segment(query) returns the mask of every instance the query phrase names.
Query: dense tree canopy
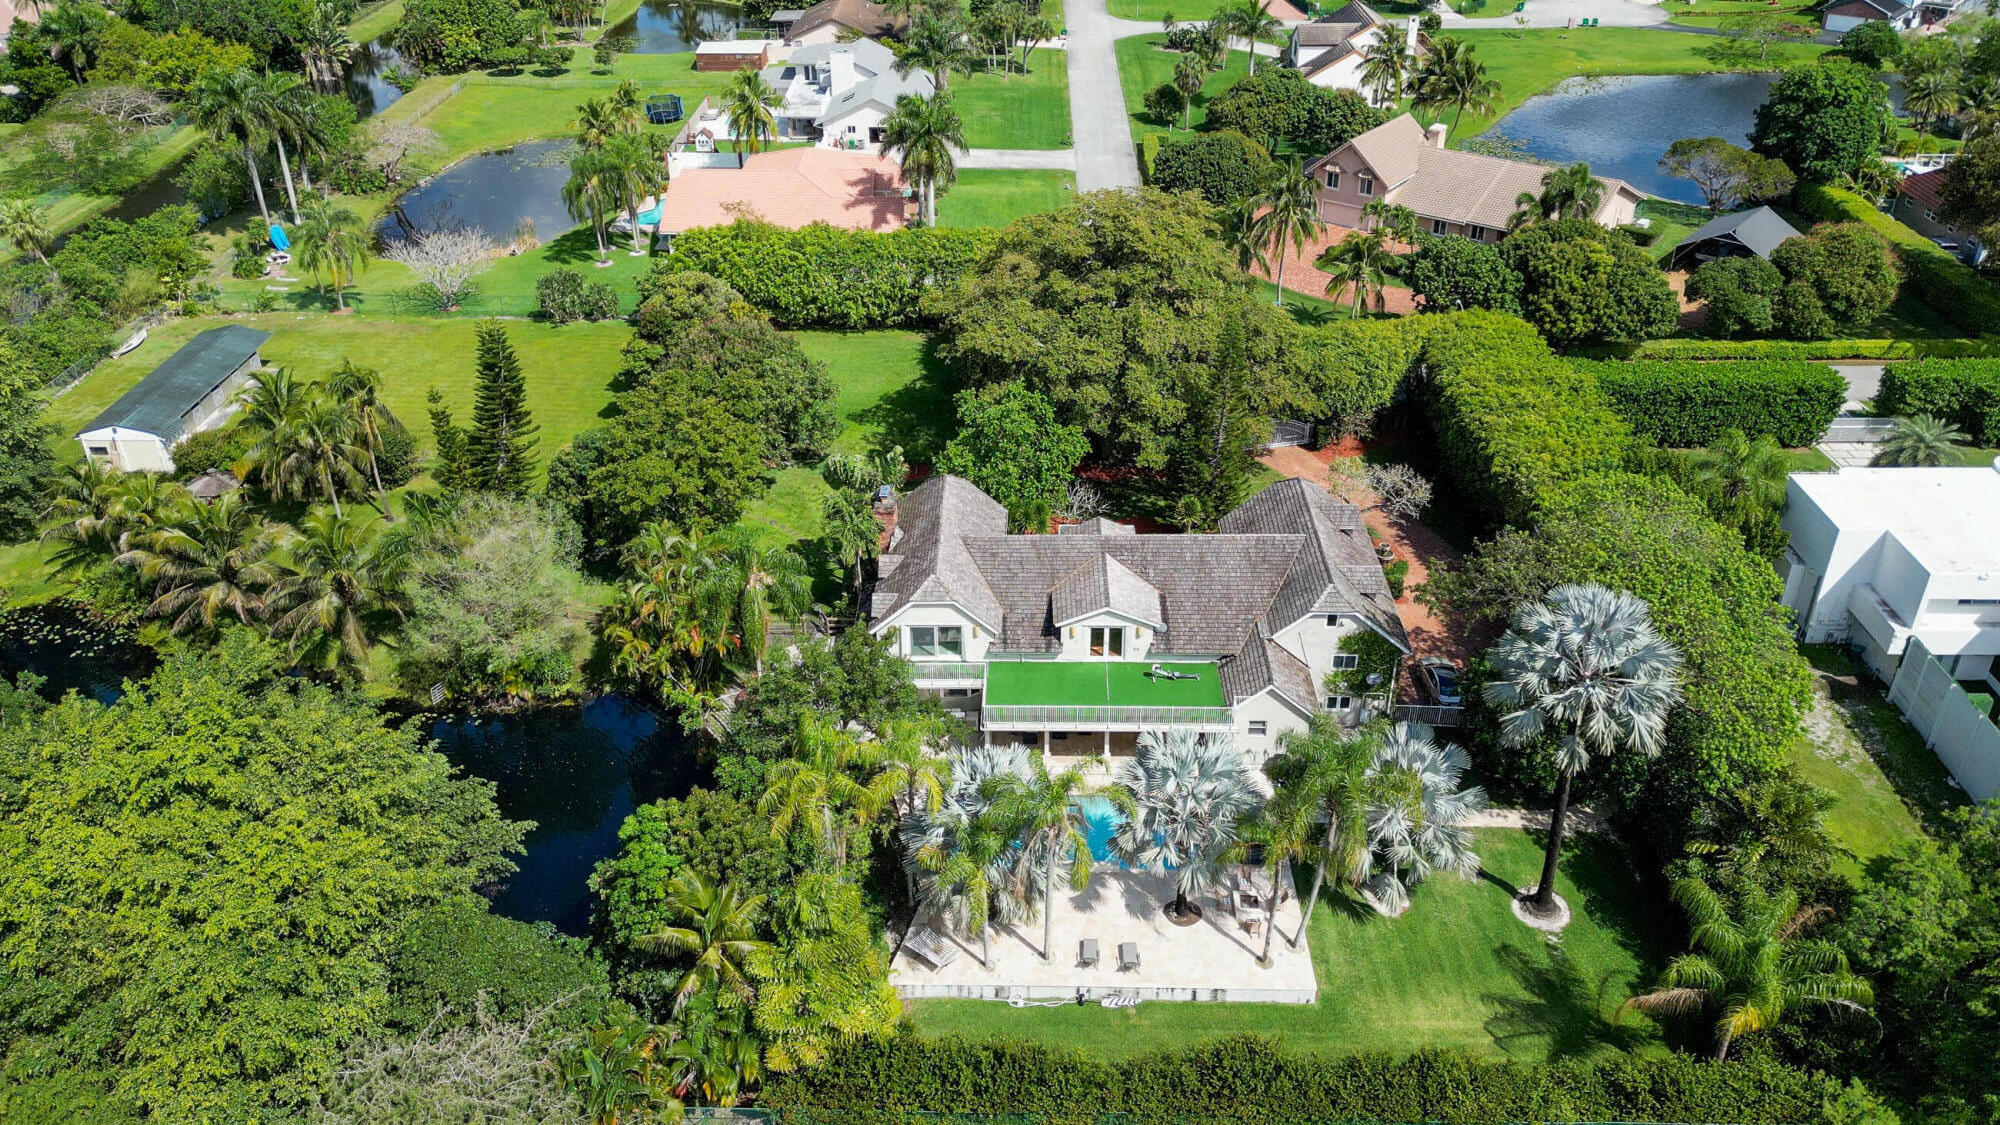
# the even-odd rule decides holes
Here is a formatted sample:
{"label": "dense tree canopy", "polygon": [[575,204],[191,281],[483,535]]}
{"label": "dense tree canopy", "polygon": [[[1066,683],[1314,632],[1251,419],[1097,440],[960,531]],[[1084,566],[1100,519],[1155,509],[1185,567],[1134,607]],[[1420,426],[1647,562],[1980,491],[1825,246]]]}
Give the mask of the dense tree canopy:
{"label": "dense tree canopy", "polygon": [[1642,340],[1671,334],[1678,322],[1679,304],[1658,265],[1621,232],[1608,231],[1589,220],[1573,219],[1528,228],[1511,235],[1499,246],[1502,259],[1521,279],[1520,303],[1523,315],[1553,343],[1560,345],[1592,340]]}
{"label": "dense tree canopy", "polygon": [[1207,128],[1235,130],[1277,149],[1281,147],[1315,156],[1326,154],[1386,119],[1353,90],[1324,88],[1313,84],[1295,70],[1271,67],[1236,82],[1207,105]]}
{"label": "dense tree canopy", "polygon": [[1150,183],[1164,191],[1196,191],[1212,205],[1225,206],[1253,195],[1271,159],[1263,145],[1236,130],[1221,130],[1168,141],[1155,158]]}
{"label": "dense tree canopy", "polygon": [[1965,145],[1957,159],[1946,166],[1941,194],[1943,218],[1951,224],[1980,231],[1984,240],[1994,242],[1993,233],[2000,228],[2000,133],[1988,131],[1976,136]]}
{"label": "dense tree canopy", "polygon": [[1402,258],[1402,279],[1415,294],[1425,312],[1445,312],[1474,308],[1518,313],[1521,277],[1508,267],[1496,245],[1459,236],[1425,236],[1420,237],[1416,250]]}
{"label": "dense tree canopy", "polygon": [[1834,182],[1874,158],[1892,122],[1886,88],[1870,72],[1843,59],[1806,64],[1788,69],[1773,87],[1767,101],[1757,109],[1751,139],[1755,152],[1781,161],[1802,180],[1821,183]]}
{"label": "dense tree canopy", "polygon": [[1801,338],[1818,338],[1861,329],[1886,312],[1896,297],[1898,278],[1885,241],[1859,222],[1819,225],[1803,237],[1788,239],[1771,254],[1771,263],[1786,278],[1786,288],[1774,300],[1774,319],[1779,332]]}
{"label": "dense tree canopy", "polygon": [[1048,519],[1064,498],[1065,486],[1090,447],[1081,427],[1058,423],[1048,398],[1011,381],[984,391],[965,391],[957,397],[959,428],[937,464],[938,471],[965,477],[1007,508],[1015,529],[1038,532],[1046,529]]}
{"label": "dense tree canopy", "polygon": [[414,63],[433,73],[458,73],[490,61],[498,61],[523,41],[524,33],[519,13],[512,0],[410,0],[391,37],[394,46]]}
{"label": "dense tree canopy", "polygon": [[32,532],[45,501],[43,490],[57,464],[50,447],[54,429],[41,421],[42,379],[10,341],[0,336],[0,541],[20,540]]}

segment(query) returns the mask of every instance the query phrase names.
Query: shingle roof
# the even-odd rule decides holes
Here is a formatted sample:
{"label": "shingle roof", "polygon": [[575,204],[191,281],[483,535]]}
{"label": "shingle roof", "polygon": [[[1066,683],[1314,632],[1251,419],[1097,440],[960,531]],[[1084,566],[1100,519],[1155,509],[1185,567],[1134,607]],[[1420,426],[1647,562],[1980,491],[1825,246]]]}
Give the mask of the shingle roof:
{"label": "shingle roof", "polygon": [[928,71],[914,70],[907,75],[898,75],[892,69],[861,80],[832,98],[816,123],[825,126],[831,124],[864,106],[873,104],[886,113],[893,110],[898,97],[907,94],[926,99],[936,90],[934,80]]}
{"label": "shingle roof", "polygon": [[1057,583],[1050,595],[1050,615],[1054,626],[1058,628],[1070,622],[1105,611],[1112,611],[1163,630],[1165,625],[1160,592],[1112,556],[1105,554],[1088,560]]}
{"label": "shingle roof", "polygon": [[882,5],[868,0],[823,0],[803,11],[786,33],[789,38],[796,39],[826,24],[839,24],[870,38],[893,34],[904,20],[887,12]]}
{"label": "shingle roof", "polygon": [[1297,43],[1302,46],[1328,46],[1344,44],[1355,34],[1369,26],[1364,24],[1317,21],[1295,27],[1294,32]]}
{"label": "shingle roof", "polygon": [[1244,645],[1235,655],[1222,661],[1219,668],[1219,678],[1229,702],[1234,705],[1267,689],[1274,689],[1305,713],[1311,714],[1315,708],[1316,696],[1310,670],[1302,661],[1271,639],[1267,633],[1260,629],[1247,635]]}
{"label": "shingle roof", "polygon": [[872,615],[881,618],[910,603],[952,601],[997,634],[1001,624],[1001,606],[965,548],[967,536],[1004,535],[1008,522],[1005,508],[964,479],[940,474],[906,495],[899,501],[896,527],[884,555],[872,602]]}
{"label": "shingle roof", "polygon": [[1134,527],[1114,521],[1104,517],[1094,517],[1080,523],[1059,525],[1057,534],[1104,535],[1129,535],[1138,533]]}
{"label": "shingle roof", "polygon": [[182,416],[195,407],[256,352],[271,334],[242,325],[228,325],[207,330],[194,337],[89,423],[81,433],[117,426],[157,436],[170,443],[178,439],[183,429]]}
{"label": "shingle roof", "polygon": [[1224,517],[1219,526],[1221,533],[1301,534],[1308,537],[1316,549],[1304,551],[1263,619],[1264,628],[1273,634],[1309,614],[1353,613],[1408,652],[1409,646],[1385,578],[1357,508],[1337,500],[1319,486],[1293,478],[1270,486]]}
{"label": "shingle roof", "polygon": [[1356,24],[1362,26],[1374,26],[1384,22],[1382,17],[1371,8],[1360,0],[1352,1],[1334,12],[1322,17],[1316,22]]}
{"label": "shingle roof", "polygon": [[1760,207],[1716,217],[1705,224],[1679,243],[1675,249],[1699,244],[1710,239],[1727,236],[1766,260],[1777,246],[1800,233],[1768,206]]}
{"label": "shingle roof", "polygon": [[894,69],[895,53],[882,44],[872,39],[863,38],[846,43],[822,43],[803,46],[792,52],[786,62],[798,66],[820,66],[828,64],[835,52],[850,52],[857,68],[870,74],[881,74]]}

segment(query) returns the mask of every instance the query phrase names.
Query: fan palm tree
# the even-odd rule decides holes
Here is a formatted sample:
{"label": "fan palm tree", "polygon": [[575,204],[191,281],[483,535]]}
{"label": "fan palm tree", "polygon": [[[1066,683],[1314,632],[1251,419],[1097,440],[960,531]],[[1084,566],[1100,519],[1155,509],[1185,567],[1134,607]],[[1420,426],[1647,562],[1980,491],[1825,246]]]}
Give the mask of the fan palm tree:
{"label": "fan palm tree", "polygon": [[158,529],[139,537],[116,561],[136,568],[143,580],[154,585],[157,594],[146,610],[147,615],[168,618],[175,633],[212,628],[220,615],[232,615],[243,625],[261,617],[266,607],[266,596],[282,574],[271,558],[279,544],[278,530],[251,510],[240,493],[230,493],[210,502],[179,501]]}
{"label": "fan palm tree", "polygon": [[1896,418],[1891,431],[1880,447],[1874,461],[1877,465],[1911,467],[1932,467],[1953,464],[1957,459],[1957,447],[1965,441],[1967,435],[1947,421],[1928,414]]}
{"label": "fan palm tree", "polygon": [[957,171],[954,150],[961,154],[968,152],[962,123],[949,94],[941,90],[926,98],[910,94],[899,95],[892,113],[883,121],[883,145],[885,152],[893,152],[900,163],[901,178],[919,192],[921,221],[926,226],[936,226],[936,199],[938,183],[955,183]]}
{"label": "fan palm tree", "polygon": [[1224,856],[1236,839],[1238,826],[1263,804],[1257,783],[1229,736],[1201,735],[1185,727],[1141,733],[1134,757],[1122,765],[1112,791],[1122,793],[1127,818],[1113,836],[1113,846],[1128,863],[1155,870],[1172,870],[1176,898],[1168,906],[1169,916],[1181,920],[1200,913],[1189,898],[1212,890],[1219,882]]}
{"label": "fan palm tree", "polygon": [[325,200],[308,203],[302,214],[295,216],[294,252],[300,266],[312,272],[316,280],[323,270],[335,293],[337,310],[345,312],[344,289],[365,267],[372,254],[372,243],[357,214],[350,207]]}
{"label": "fan palm tree", "polygon": [[1360,75],[1363,86],[1369,90],[1371,103],[1379,108],[1388,108],[1400,100],[1411,76],[1409,56],[1406,52],[1407,35],[1389,24],[1366,49],[1362,59]]}
{"label": "fan palm tree", "polygon": [[1006,776],[1025,783],[1031,775],[1028,752],[1018,744],[1005,747],[966,747],[951,753],[944,771],[950,785],[935,805],[907,803],[898,832],[906,869],[914,878],[916,911],[944,917],[981,940],[981,963],[990,965],[989,918],[1018,901],[1003,893],[1013,885],[1008,873],[1015,841],[994,809],[1001,790],[1014,783],[994,780]]}
{"label": "fan palm tree", "polygon": [[1531,745],[1553,729],[1557,735],[1555,755],[1558,777],[1542,874],[1528,908],[1545,916],[1555,912],[1554,887],[1572,781],[1597,756],[1607,757],[1624,748],[1651,757],[1661,749],[1668,713],[1679,699],[1680,652],[1653,629],[1647,604],[1636,596],[1593,584],[1557,586],[1545,600],[1518,608],[1511,628],[1489,653],[1495,674],[1482,688],[1487,701],[1509,712],[1499,721],[1502,743],[1516,748]]}
{"label": "fan palm tree", "polygon": [[1706,458],[1697,463],[1694,472],[1696,481],[1713,488],[1728,503],[1747,502],[1761,507],[1774,508],[1784,502],[1789,468],[1783,450],[1772,436],[1762,435],[1752,441],[1741,430],[1729,429],[1708,447]]}
{"label": "fan palm tree", "polygon": [[1440,870],[1473,879],[1481,869],[1465,819],[1487,807],[1482,787],[1461,788],[1461,779],[1471,760],[1457,744],[1436,742],[1429,726],[1398,722],[1376,750],[1367,781],[1369,792],[1368,830],[1371,850],[1385,866],[1384,877],[1375,885],[1377,896],[1391,913],[1399,913],[1408,903],[1408,889]]}
{"label": "fan palm tree", "polygon": [[1259,239],[1277,251],[1274,304],[1282,305],[1284,292],[1283,272],[1290,250],[1304,253],[1305,248],[1319,238],[1326,225],[1320,214],[1315,180],[1305,170],[1300,156],[1292,155],[1272,163],[1265,172],[1260,186],[1249,205],[1258,215],[1256,222]]}
{"label": "fan palm tree", "polygon": [[1329,867],[1350,884],[1358,887],[1368,875],[1369,863],[1367,820],[1370,769],[1381,734],[1379,726],[1348,730],[1329,714],[1316,714],[1306,728],[1285,733],[1280,740],[1281,755],[1266,767],[1278,789],[1274,804],[1280,817],[1308,817],[1321,834],[1311,855],[1316,867],[1311,892],[1306,900],[1302,931],[1309,924]]}
{"label": "fan palm tree", "polygon": [[771,819],[773,836],[784,837],[799,823],[810,825],[824,851],[834,858],[836,870],[844,870],[847,860],[847,842],[854,827],[865,824],[883,805],[887,795],[883,787],[866,785],[854,776],[866,763],[865,752],[855,737],[814,714],[801,718],[792,755],[772,764],[766,775],[765,790],[758,803],[758,811]]}
{"label": "fan palm tree", "polygon": [[1191,113],[1195,98],[1202,92],[1207,78],[1207,66],[1205,61],[1192,54],[1184,54],[1175,62],[1172,83],[1183,98],[1184,128],[1191,129]]}
{"label": "fan palm tree", "polygon": [[1787,887],[1770,894],[1753,885],[1740,888],[1738,913],[1733,915],[1721,896],[1697,876],[1677,880],[1671,894],[1689,915],[1695,950],[1671,961],[1657,989],[1627,1001],[1623,1008],[1660,1016],[1714,1010],[1715,1059],[1725,1060],[1732,1042],[1746,1034],[1776,1027],[1793,1008],[1807,1006],[1858,1014],[1874,1002],[1871,986],[1850,971],[1845,955],[1832,942],[1802,937],[1802,932],[1829,913],[1825,907],[1802,907],[1796,890]]}
{"label": "fan palm tree", "polygon": [[[1028,900],[1027,890],[1039,879],[1042,893],[1041,911],[1044,927],[1041,956],[1046,963],[1053,957],[1053,900],[1059,872],[1066,869],[1068,886],[1079,891],[1089,884],[1091,856],[1084,830],[1085,823],[1079,802],[1087,787],[1081,774],[1071,769],[1052,775],[1038,757],[1030,759],[1027,776],[997,775],[989,784],[995,819],[1023,844],[1015,852],[1012,882],[1020,899]],[[1122,802],[1121,795],[1115,792],[1107,794],[1116,805]]]}
{"label": "fan palm tree", "polygon": [[327,379],[328,392],[338,401],[344,403],[353,411],[358,435],[367,453],[369,472],[379,502],[386,493],[380,474],[378,460],[382,447],[382,423],[384,419],[394,420],[381,398],[381,382],[379,373],[372,369],[358,367],[350,360],[343,359],[342,364]]}
{"label": "fan palm tree", "polygon": [[8,199],[0,202],[0,235],[19,252],[30,255],[39,263],[47,264],[46,251],[52,240],[47,224],[45,212],[30,199]]}
{"label": "fan palm tree", "polygon": [[1329,296],[1345,293],[1352,295],[1354,316],[1359,316],[1370,295],[1379,303],[1388,283],[1389,272],[1397,263],[1397,257],[1388,251],[1384,234],[1381,230],[1352,231],[1329,251],[1325,263],[1331,278],[1326,291]]}
{"label": "fan palm tree", "polygon": [[1428,115],[1440,116],[1448,110],[1454,113],[1452,132],[1456,132],[1466,110],[1482,114],[1491,112],[1500,94],[1499,82],[1488,79],[1485,66],[1476,60],[1474,49],[1462,40],[1441,36],[1433,42],[1431,51],[1419,65],[1414,80],[1413,107]]}
{"label": "fan palm tree", "polygon": [[924,8],[916,17],[905,40],[904,49],[895,62],[896,73],[906,76],[917,70],[927,71],[934,77],[937,91],[941,93],[947,89],[950,76],[955,72],[971,72],[975,53],[967,40],[955,9]]}
{"label": "fan palm tree", "polygon": [[763,895],[744,895],[729,883],[713,884],[694,869],[684,869],[673,879],[664,905],[675,924],[634,939],[640,949],[667,954],[693,954],[693,964],[684,972],[674,992],[673,1011],[677,1016],[693,996],[710,989],[725,990],[747,1004],[755,995],[745,968],[749,958],[769,945],[756,937],[765,903]]}
{"label": "fan palm tree", "polygon": [[268,117],[264,103],[266,88],[259,76],[247,66],[233,70],[210,70],[199,75],[191,85],[186,103],[191,123],[214,139],[240,144],[246,161],[248,176],[263,224],[268,228],[271,220],[256,159],[256,150],[269,140]]}
{"label": "fan palm tree", "polygon": [[370,622],[389,615],[402,617],[406,604],[402,582],[408,559],[406,538],[382,533],[382,521],[374,515],[347,516],[333,509],[315,508],[300,522],[298,533],[285,545],[291,569],[276,585],[271,601],[278,614],[273,623],[273,633],[285,640],[292,655],[326,667],[363,668],[371,647]]}
{"label": "fan palm tree", "polygon": [[747,163],[747,156],[758,152],[776,136],[776,122],[771,108],[779,103],[779,96],[756,70],[745,68],[734,75],[724,91],[721,100],[739,156],[739,168]]}
{"label": "fan palm tree", "polygon": [[570,164],[570,174],[561,191],[562,200],[571,218],[591,224],[596,243],[599,266],[609,266],[609,249],[606,236],[608,219],[619,207],[618,172],[614,161],[608,158],[603,149],[584,148],[573,157]]}

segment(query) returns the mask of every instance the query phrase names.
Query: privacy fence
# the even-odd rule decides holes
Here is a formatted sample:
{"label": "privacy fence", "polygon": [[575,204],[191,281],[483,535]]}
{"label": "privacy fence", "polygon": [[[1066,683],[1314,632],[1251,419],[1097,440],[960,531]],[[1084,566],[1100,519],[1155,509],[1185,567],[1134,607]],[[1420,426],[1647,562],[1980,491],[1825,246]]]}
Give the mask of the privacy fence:
{"label": "privacy fence", "polygon": [[1973,800],[1983,802],[2000,794],[2000,727],[1968,697],[1952,675],[1913,637],[1892,684],[1888,698],[1899,707]]}

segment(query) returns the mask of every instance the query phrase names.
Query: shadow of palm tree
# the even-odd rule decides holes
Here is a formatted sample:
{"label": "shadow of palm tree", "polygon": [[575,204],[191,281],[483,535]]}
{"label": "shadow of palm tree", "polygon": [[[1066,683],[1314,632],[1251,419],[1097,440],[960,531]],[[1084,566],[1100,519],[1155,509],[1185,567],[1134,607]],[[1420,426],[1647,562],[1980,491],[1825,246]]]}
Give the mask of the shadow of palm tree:
{"label": "shadow of palm tree", "polygon": [[1628,1051],[1647,1038],[1643,1031],[1614,1023],[1604,1015],[1621,1001],[1629,983],[1613,970],[1592,981],[1556,941],[1545,941],[1537,951],[1504,944],[1496,949],[1496,956],[1521,989],[1522,995],[1485,994],[1482,999],[1497,1011],[1483,1025],[1497,1046],[1511,1054],[1546,1040],[1546,1062],[1586,1057],[1605,1051]]}

